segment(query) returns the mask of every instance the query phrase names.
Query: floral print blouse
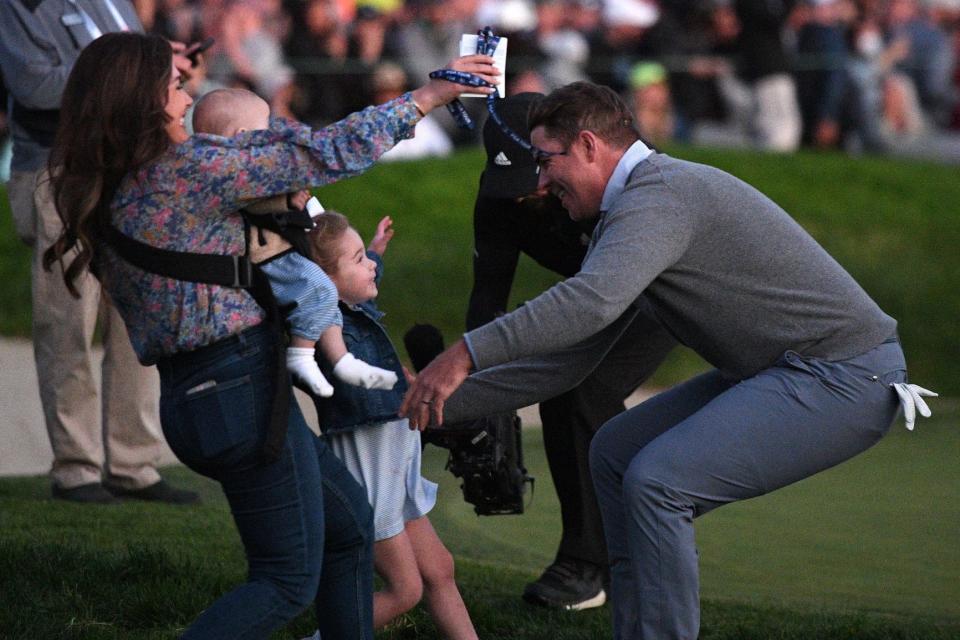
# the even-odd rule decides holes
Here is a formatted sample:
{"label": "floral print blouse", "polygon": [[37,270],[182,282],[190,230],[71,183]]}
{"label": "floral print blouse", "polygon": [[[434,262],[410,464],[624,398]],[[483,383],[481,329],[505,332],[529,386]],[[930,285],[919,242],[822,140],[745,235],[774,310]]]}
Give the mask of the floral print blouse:
{"label": "floral print blouse", "polygon": [[[125,177],[112,202],[112,220],[119,232],[156,247],[184,252],[242,256],[245,251],[243,219],[237,212],[246,200],[275,195],[326,184],[362,173],[398,141],[411,137],[419,115],[410,93],[382,105],[368,108],[316,132],[305,125],[282,119],[272,119],[268,130],[249,131],[230,138],[201,133],[172,148],[155,161]],[[264,312],[245,290],[170,279],[142,271],[118,257],[107,245],[98,254],[100,278],[123,319],[140,362],[151,365],[162,357],[199,348],[263,322]]]}

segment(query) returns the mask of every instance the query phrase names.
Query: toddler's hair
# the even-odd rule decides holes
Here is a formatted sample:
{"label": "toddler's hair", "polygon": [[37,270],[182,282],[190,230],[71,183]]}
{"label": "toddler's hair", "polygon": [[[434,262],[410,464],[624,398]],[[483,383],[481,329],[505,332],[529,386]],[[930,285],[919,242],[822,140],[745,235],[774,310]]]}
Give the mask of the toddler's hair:
{"label": "toddler's hair", "polygon": [[314,217],[315,227],[308,232],[308,237],[312,259],[328,274],[335,272],[339,256],[339,240],[350,227],[349,221],[343,214],[328,209],[326,212]]}

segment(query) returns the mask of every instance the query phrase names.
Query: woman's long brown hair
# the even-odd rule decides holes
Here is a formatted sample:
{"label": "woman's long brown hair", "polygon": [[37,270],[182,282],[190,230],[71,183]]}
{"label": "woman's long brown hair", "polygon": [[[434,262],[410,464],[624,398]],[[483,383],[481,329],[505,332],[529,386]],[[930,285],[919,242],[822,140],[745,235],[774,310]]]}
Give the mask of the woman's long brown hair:
{"label": "woman's long brown hair", "polygon": [[[55,207],[64,224],[63,232],[43,256],[43,265],[48,271],[54,263],[60,263],[66,285],[73,296],[80,297],[73,282],[90,266],[102,237],[101,229],[110,222],[110,204],[123,177],[159,156],[172,144],[165,128],[169,120],[165,112],[172,65],[172,50],[166,40],[157,36],[128,33],[111,33],[98,38],[82,51],[67,80],[61,104],[59,125],[48,165]],[[76,248],[75,256],[67,267],[64,258]]]}

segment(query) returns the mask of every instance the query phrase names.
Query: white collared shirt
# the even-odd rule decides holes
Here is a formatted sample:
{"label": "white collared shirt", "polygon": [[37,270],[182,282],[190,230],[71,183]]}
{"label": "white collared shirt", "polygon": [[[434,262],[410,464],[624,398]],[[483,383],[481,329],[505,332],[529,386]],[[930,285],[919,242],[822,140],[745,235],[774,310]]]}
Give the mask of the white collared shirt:
{"label": "white collared shirt", "polygon": [[646,159],[653,151],[640,140],[637,140],[628,148],[619,161],[605,188],[600,208],[601,212],[608,211],[623,192],[630,175],[637,164]]}

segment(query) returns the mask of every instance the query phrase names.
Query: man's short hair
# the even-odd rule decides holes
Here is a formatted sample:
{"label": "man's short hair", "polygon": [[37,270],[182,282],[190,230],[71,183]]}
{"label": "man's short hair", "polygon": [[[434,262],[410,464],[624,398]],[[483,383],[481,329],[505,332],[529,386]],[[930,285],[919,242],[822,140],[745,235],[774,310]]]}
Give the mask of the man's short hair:
{"label": "man's short hair", "polygon": [[608,87],[586,82],[575,82],[556,89],[538,102],[531,110],[528,120],[530,131],[541,126],[545,128],[547,135],[566,145],[571,144],[581,130],[589,130],[609,144],[617,148],[627,148],[640,138],[631,110],[624,100],[614,91]]}

